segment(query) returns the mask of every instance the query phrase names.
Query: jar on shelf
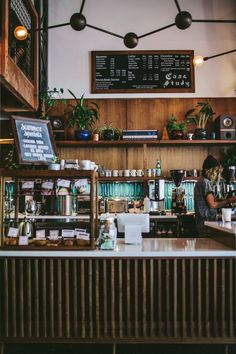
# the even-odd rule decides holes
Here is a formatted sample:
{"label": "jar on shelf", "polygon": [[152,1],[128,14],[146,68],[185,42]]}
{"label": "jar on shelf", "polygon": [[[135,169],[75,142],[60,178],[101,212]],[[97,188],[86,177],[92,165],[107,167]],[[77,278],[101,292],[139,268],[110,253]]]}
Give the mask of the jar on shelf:
{"label": "jar on shelf", "polygon": [[110,216],[105,216],[100,219],[99,239],[99,246],[101,250],[112,250],[115,248],[117,235],[117,229],[115,225],[114,217]]}

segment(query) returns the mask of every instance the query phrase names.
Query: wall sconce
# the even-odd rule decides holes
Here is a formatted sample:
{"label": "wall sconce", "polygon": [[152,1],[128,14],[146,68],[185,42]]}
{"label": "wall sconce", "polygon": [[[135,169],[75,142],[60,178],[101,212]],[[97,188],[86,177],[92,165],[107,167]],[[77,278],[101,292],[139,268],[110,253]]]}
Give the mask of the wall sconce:
{"label": "wall sconce", "polygon": [[27,29],[23,26],[17,26],[14,30],[14,35],[16,39],[21,41],[25,40],[28,36],[28,34],[29,34]]}
{"label": "wall sconce", "polygon": [[211,56],[207,57],[199,56],[195,56],[193,60],[194,65],[200,67],[198,66],[202,66],[204,63],[204,61],[208,61],[207,60],[221,56],[235,52],[236,52],[236,49],[231,50],[226,52],[221,53]]}
{"label": "wall sconce", "polygon": [[[80,9],[79,13],[75,13],[71,15],[70,22],[61,24],[49,26],[45,28],[38,28],[33,31],[45,31],[49,29],[70,25],[74,30],[78,31],[82,31],[86,26],[93,29],[123,39],[124,45],[128,48],[135,48],[138,44],[140,39],[158,32],[162,31],[171,27],[175,26],[179,29],[184,30],[191,26],[193,22],[218,23],[236,23],[236,20],[221,20],[199,19],[193,19],[191,14],[186,11],[182,11],[177,0],[174,0],[176,6],[178,10],[178,14],[177,14],[173,23],[152,31],[139,36],[131,31],[124,36],[120,35],[104,29],[88,24],[86,18],[82,13],[86,0],[83,0]],[[15,37],[19,40],[23,40],[27,38],[28,33],[27,29],[22,26],[19,26],[14,30]],[[27,32],[27,35],[17,35],[16,30],[21,27],[21,31]],[[204,60],[208,60],[205,57]]]}

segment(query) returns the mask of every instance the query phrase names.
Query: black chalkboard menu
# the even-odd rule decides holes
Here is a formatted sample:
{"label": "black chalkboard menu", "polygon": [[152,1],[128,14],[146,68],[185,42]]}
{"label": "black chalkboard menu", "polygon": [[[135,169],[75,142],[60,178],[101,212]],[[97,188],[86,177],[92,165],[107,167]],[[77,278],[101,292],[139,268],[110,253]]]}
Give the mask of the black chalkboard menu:
{"label": "black chalkboard menu", "polygon": [[193,50],[177,50],[167,51],[161,50],[159,51],[92,51],[92,93],[130,93],[141,92],[145,93],[156,92],[195,92],[193,57]]}
{"label": "black chalkboard menu", "polygon": [[50,163],[56,154],[56,149],[54,140],[50,121],[37,119],[33,118],[28,118],[17,116],[11,116],[13,131],[20,164],[46,164]]}

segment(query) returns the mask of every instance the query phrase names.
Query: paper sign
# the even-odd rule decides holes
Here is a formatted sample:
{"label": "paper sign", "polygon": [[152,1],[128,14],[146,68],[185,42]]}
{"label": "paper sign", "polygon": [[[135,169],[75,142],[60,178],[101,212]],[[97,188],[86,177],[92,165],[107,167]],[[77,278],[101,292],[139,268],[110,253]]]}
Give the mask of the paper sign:
{"label": "paper sign", "polygon": [[57,186],[60,187],[64,187],[69,188],[70,187],[70,183],[72,183],[68,180],[62,179],[58,179],[57,182]]}
{"label": "paper sign", "polygon": [[77,188],[83,186],[87,186],[88,184],[88,179],[80,179],[75,181],[75,185]]}
{"label": "paper sign", "polygon": [[10,237],[17,237],[18,235],[18,228],[16,228],[10,227],[8,231],[8,232],[7,236]]}
{"label": "paper sign", "polygon": [[39,239],[45,239],[45,229],[41,229],[43,230],[36,230],[36,238]]}
{"label": "paper sign", "polygon": [[28,245],[28,237],[26,236],[20,236],[19,238],[19,242],[17,243],[21,246],[26,245]]}
{"label": "paper sign", "polygon": [[34,187],[34,181],[26,181],[22,183],[22,189],[33,189]]}
{"label": "paper sign", "polygon": [[62,231],[62,237],[71,237],[69,238],[74,237],[74,230],[70,230],[64,229]]}

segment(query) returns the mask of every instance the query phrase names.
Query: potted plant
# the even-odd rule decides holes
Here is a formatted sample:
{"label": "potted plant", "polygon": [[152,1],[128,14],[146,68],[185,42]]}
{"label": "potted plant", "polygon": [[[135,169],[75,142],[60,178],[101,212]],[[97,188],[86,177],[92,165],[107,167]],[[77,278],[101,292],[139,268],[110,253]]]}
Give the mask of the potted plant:
{"label": "potted plant", "polygon": [[209,102],[205,102],[198,102],[195,108],[191,109],[185,114],[186,118],[188,118],[189,122],[190,122],[196,125],[196,130],[195,128],[194,137],[196,139],[206,139],[207,137],[207,133],[206,126],[209,121],[212,121],[213,117],[215,113],[212,108]]}
{"label": "potted plant", "polygon": [[54,155],[54,156],[50,164],[48,165],[48,169],[51,170],[60,170],[60,160],[58,156]]}
{"label": "potted plant", "polygon": [[100,140],[120,140],[120,139],[122,135],[122,130],[118,128],[114,127],[113,127],[112,123],[107,123],[105,124],[100,126],[96,128],[95,128],[94,132],[98,133],[99,135]]}
{"label": "potted plant", "polygon": [[223,177],[228,181],[235,178],[236,164],[236,147],[235,145],[229,148],[228,149],[224,155],[222,160],[221,163],[224,168],[223,173]]}
{"label": "potted plant", "polygon": [[188,121],[181,122],[177,122],[176,116],[175,116],[172,114],[168,119],[167,127],[167,131],[170,139],[174,139],[175,140],[179,139],[183,139],[185,134],[187,130]]}
{"label": "potted plant", "polygon": [[72,95],[75,100],[75,104],[69,104],[67,107],[69,108],[68,115],[69,113],[68,127],[73,128],[71,127],[77,126],[79,130],[75,131],[75,136],[77,140],[90,140],[91,136],[91,129],[95,121],[99,119],[99,110],[98,105],[94,102],[89,102],[84,99],[84,93],[79,99],[75,96],[73,92],[68,89],[69,93]]}

